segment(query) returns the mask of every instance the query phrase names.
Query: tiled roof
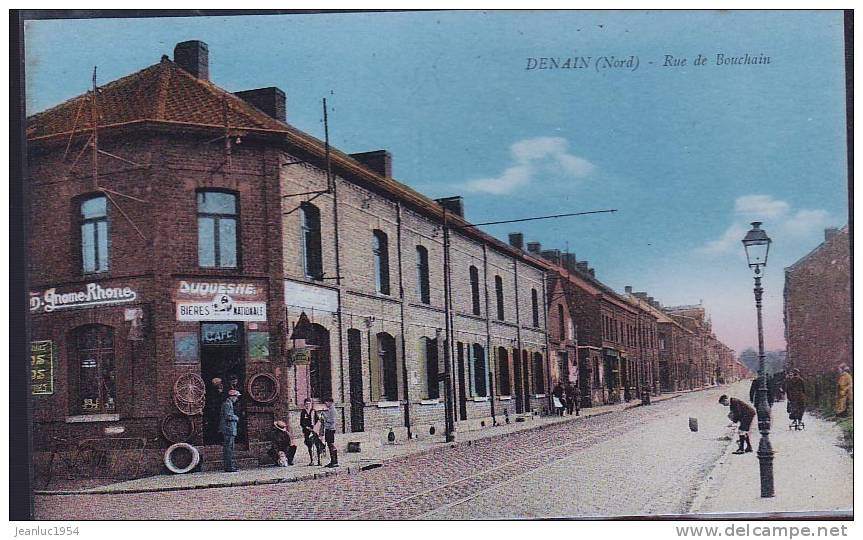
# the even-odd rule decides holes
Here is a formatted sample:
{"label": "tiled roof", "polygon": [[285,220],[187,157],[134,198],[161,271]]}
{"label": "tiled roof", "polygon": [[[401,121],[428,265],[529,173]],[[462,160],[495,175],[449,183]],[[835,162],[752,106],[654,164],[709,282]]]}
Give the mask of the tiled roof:
{"label": "tiled roof", "polygon": [[[143,121],[155,121],[224,127],[226,123],[233,129],[260,129],[278,131],[287,131],[288,127],[257,109],[238,97],[205,80],[197,79],[164,56],[161,62],[130,75],[109,83],[99,88],[98,97],[99,127],[107,127]],[[91,129],[93,124],[92,92],[88,92],[28,118],[27,136],[30,140],[84,130]]]}
{"label": "tiled roof", "polygon": [[[240,98],[206,80],[198,79],[170,60],[164,55],[159,63],[100,87],[98,97],[100,116],[98,126],[102,128],[119,127],[150,122],[180,126],[191,126],[224,129],[226,114],[228,126],[233,130],[247,130],[283,135],[287,143],[320,158],[326,155],[324,142],[286,123],[276,120]],[[92,128],[92,92],[88,92],[28,118],[26,137],[31,142],[67,137],[73,132],[79,133]],[[434,219],[441,219],[441,207],[433,200],[394,179],[378,175],[347,154],[331,147],[329,153],[333,166],[383,192],[415,207]],[[539,260],[472,226],[463,218],[449,213],[451,225],[460,227],[461,233],[486,242],[498,249],[518,257],[536,267],[543,268]]]}

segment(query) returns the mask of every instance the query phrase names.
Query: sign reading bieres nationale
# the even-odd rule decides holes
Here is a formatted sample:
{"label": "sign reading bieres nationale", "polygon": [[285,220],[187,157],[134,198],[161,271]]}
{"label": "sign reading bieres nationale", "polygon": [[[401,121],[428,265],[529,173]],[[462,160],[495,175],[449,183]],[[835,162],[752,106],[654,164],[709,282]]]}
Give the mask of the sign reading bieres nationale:
{"label": "sign reading bieres nationale", "polygon": [[47,313],[63,309],[73,309],[109,305],[121,304],[135,301],[137,297],[136,291],[129,286],[103,286],[98,283],[88,283],[81,289],[74,289],[70,291],[59,291],[54,287],[41,292],[30,292],[30,314]]}
{"label": "sign reading bieres nationale", "polygon": [[267,320],[266,305],[266,290],[251,282],[217,282],[180,280],[175,288],[176,320],[181,321],[246,321],[255,322]]}

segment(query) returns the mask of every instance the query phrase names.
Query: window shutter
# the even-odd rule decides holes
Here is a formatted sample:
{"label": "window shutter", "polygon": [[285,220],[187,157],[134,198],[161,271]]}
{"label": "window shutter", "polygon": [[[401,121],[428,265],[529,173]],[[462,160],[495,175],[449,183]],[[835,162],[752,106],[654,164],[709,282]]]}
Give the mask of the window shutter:
{"label": "window shutter", "polygon": [[376,334],[371,331],[369,333],[369,350],[370,372],[370,396],[372,402],[380,401],[381,395],[381,363],[378,340]]}
{"label": "window shutter", "polygon": [[399,399],[408,399],[408,396],[404,396],[404,369],[403,338],[399,333],[395,337],[396,368],[397,390],[396,394]]}

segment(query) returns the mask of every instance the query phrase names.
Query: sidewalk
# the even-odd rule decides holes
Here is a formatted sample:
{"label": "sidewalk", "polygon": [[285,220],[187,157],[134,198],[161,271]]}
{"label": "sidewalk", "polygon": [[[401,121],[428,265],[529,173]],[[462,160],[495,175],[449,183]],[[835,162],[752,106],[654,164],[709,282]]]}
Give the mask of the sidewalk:
{"label": "sidewalk", "polygon": [[[236,473],[204,472],[176,475],[163,474],[81,490],[61,490],[35,491],[40,495],[60,495],[80,493],[98,493],[102,494],[168,491],[269,484],[300,481],[323,477],[335,474],[355,474],[366,468],[376,467],[392,460],[434,452],[441,452],[463,445],[469,445],[474,441],[505,436],[512,433],[544,428],[548,426],[616,412],[640,406],[641,400],[634,400],[629,403],[593,407],[581,410],[581,416],[563,416],[535,417],[531,420],[484,428],[479,430],[458,433],[456,442],[446,443],[443,436],[431,437],[382,446],[359,453],[340,453],[340,468],[330,469],[305,464],[305,448],[299,448],[296,459],[296,465],[288,467],[265,466],[253,469],[242,469]],[[654,403],[678,397],[682,393],[670,393],[652,397]]]}
{"label": "sidewalk", "polygon": [[[853,460],[847,451],[839,446],[843,434],[836,424],[808,414],[804,418],[805,430],[793,431],[788,428],[789,423],[784,401],[773,405],[770,438],[775,454],[773,463],[775,498],[760,498],[759,462],[755,452],[741,455],[733,455],[737,438],[730,430],[728,447],[697,496],[690,511],[694,513],[730,513],[825,512],[850,513],[853,508]],[[751,436],[753,447],[757,451],[760,435],[754,422]]]}

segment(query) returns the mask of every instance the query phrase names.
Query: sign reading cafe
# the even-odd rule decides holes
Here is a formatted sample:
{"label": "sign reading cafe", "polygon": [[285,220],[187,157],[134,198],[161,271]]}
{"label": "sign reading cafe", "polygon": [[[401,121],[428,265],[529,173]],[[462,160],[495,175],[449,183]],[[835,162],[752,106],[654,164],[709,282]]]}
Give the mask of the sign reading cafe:
{"label": "sign reading cafe", "polygon": [[82,289],[65,292],[58,292],[56,288],[51,288],[41,292],[30,292],[30,314],[49,313],[58,310],[83,308],[96,306],[121,304],[135,301],[137,297],[136,291],[127,286],[103,286],[98,283],[88,283]]}
{"label": "sign reading cafe", "polygon": [[209,282],[180,280],[175,288],[176,320],[182,321],[266,321],[266,291],[258,285],[248,282]]}

